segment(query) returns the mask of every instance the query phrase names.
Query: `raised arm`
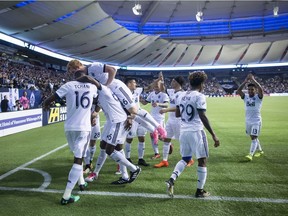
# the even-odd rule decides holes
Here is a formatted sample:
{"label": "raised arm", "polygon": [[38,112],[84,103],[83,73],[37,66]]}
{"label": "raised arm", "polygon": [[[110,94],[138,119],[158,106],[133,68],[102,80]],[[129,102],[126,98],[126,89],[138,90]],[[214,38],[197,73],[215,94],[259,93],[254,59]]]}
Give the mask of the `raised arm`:
{"label": "raised arm", "polygon": [[248,75],[245,79],[243,83],[239,86],[236,92],[238,94],[239,94],[242,99],[243,99],[245,95],[243,91],[244,86],[245,86],[248,81],[250,76]]}
{"label": "raised arm", "polygon": [[263,89],[261,85],[256,81],[255,77],[251,74],[250,78],[251,82],[255,84],[256,88],[257,86],[258,94],[259,98],[262,99],[263,97]]}
{"label": "raised arm", "polygon": [[105,65],[104,68],[104,72],[107,72],[108,74],[108,79],[105,85],[107,86],[110,85],[114,78],[115,78],[117,70],[115,67],[109,65]]}

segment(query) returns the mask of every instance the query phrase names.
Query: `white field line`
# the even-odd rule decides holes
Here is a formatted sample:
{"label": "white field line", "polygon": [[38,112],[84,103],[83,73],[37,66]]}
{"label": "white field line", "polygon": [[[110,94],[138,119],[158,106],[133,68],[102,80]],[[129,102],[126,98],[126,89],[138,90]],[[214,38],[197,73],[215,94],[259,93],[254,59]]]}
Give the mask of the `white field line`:
{"label": "white field line", "polygon": [[[280,199],[258,198],[248,198],[234,197],[212,196],[205,198],[196,198],[192,196],[184,195],[176,195],[172,198],[165,194],[161,194],[141,193],[134,193],[114,192],[110,192],[90,191],[85,191],[81,192],[78,192],[79,195],[91,195],[104,196],[125,197],[134,197],[162,199],[189,199],[193,200],[210,201],[223,201],[244,202],[265,203],[274,203],[283,204],[288,203],[288,199]],[[11,191],[33,192],[48,193],[59,193],[61,194],[65,191],[61,190],[48,189],[30,188],[26,188],[6,187],[0,187],[0,190]]]}
{"label": "white field line", "polygon": [[8,172],[0,176],[0,180],[4,179],[5,178],[10,175],[11,175],[20,170],[41,159],[61,149],[67,146],[68,145],[67,143],[47,153],[32,160],[12,170],[11,170]]}
{"label": "white field line", "polygon": [[[63,148],[67,146],[67,143],[55,149],[24,164],[0,176],[0,180],[1,180],[10,175],[11,175],[20,170],[27,170],[37,172],[44,176],[44,183],[38,188],[28,188],[6,187],[1,187],[0,185],[0,190],[7,191],[39,192],[46,193],[61,193],[65,192],[62,190],[44,189],[51,183],[51,176],[47,173],[43,171],[35,169],[25,167]],[[173,199],[193,199],[210,201],[227,201],[244,202],[267,203],[278,203],[282,204],[284,203],[288,203],[288,199],[281,199],[259,198],[252,198],[230,197],[216,196],[212,196],[205,198],[196,198],[192,196],[182,195],[174,195]],[[81,194],[93,195],[104,196],[128,197],[132,197],[153,198],[168,199],[172,199],[165,194],[134,193],[114,192],[87,191],[83,191],[78,193]]]}

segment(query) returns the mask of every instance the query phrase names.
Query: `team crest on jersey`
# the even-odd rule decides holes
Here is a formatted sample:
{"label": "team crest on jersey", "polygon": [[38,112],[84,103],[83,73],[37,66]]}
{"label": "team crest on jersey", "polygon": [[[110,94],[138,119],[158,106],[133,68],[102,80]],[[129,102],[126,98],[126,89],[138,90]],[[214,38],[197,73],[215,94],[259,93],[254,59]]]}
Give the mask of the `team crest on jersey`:
{"label": "team crest on jersey", "polygon": [[158,99],[160,99],[160,95],[158,95]]}

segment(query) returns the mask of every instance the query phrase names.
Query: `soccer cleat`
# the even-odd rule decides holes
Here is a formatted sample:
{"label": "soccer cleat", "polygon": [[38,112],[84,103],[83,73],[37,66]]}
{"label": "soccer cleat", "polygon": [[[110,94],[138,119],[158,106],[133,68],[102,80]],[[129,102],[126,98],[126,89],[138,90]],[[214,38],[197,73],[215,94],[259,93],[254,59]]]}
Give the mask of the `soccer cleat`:
{"label": "soccer cleat", "polygon": [[132,158],[125,158],[131,163],[133,163],[131,159]]}
{"label": "soccer cleat", "polygon": [[169,180],[165,181],[167,187],[167,191],[168,197],[169,195],[172,199],[174,195],[174,179],[170,178]]}
{"label": "soccer cleat", "polygon": [[165,129],[160,125],[157,127],[157,130],[159,134],[161,139],[165,139],[167,137],[167,133]]}
{"label": "soccer cleat", "polygon": [[152,160],[157,159],[161,157],[159,153],[157,154],[156,152],[155,155],[151,157]]}
{"label": "soccer cleat", "polygon": [[62,198],[60,202],[62,204],[60,205],[65,205],[76,202],[81,198],[78,196],[71,195],[69,199],[67,200],[63,198]]}
{"label": "soccer cleat", "polygon": [[129,183],[129,178],[128,180],[124,179],[121,177],[116,181],[111,182],[111,184],[116,185],[120,185]]}
{"label": "soccer cleat", "polygon": [[264,155],[264,151],[260,151],[256,153],[255,152],[254,157],[259,157]]}
{"label": "soccer cleat", "polygon": [[86,182],[92,182],[98,178],[97,174],[93,172],[91,172],[85,179]]}
{"label": "soccer cleat", "polygon": [[116,169],[115,175],[121,175],[120,166],[121,165],[117,164],[117,171]]}
{"label": "soccer cleat", "polygon": [[149,166],[148,162],[147,164],[146,161],[143,159],[139,159],[138,161],[138,165],[147,166]]}
{"label": "soccer cleat", "polygon": [[86,182],[83,184],[79,185],[80,192],[81,191],[87,190],[85,189],[88,187],[88,183]]}
{"label": "soccer cleat", "polygon": [[156,145],[158,144],[158,137],[159,139],[158,134],[157,127],[151,135],[153,139],[153,144]]}
{"label": "soccer cleat", "polygon": [[131,170],[130,175],[129,183],[132,183],[135,179],[136,181],[136,179],[139,175],[141,172],[141,168],[139,167],[137,167],[136,171],[132,172]]}
{"label": "soccer cleat", "polygon": [[246,155],[245,157],[248,161],[252,161],[253,157],[251,154]]}
{"label": "soccer cleat", "polygon": [[171,142],[169,149],[169,155],[172,154],[174,147],[172,143]]}
{"label": "soccer cleat", "polygon": [[205,191],[206,190],[201,189],[197,189],[196,194],[195,192],[195,197],[198,198],[204,198],[210,196],[210,193]]}
{"label": "soccer cleat", "polygon": [[169,165],[168,161],[166,161],[162,160],[159,164],[155,164],[154,167],[155,168],[168,167]]}
{"label": "soccer cleat", "polygon": [[84,174],[87,174],[91,172],[92,170],[92,168],[91,164],[87,164],[86,166],[85,164],[85,167],[83,171]]}
{"label": "soccer cleat", "polygon": [[193,165],[195,161],[192,159],[188,162],[187,167],[189,167]]}

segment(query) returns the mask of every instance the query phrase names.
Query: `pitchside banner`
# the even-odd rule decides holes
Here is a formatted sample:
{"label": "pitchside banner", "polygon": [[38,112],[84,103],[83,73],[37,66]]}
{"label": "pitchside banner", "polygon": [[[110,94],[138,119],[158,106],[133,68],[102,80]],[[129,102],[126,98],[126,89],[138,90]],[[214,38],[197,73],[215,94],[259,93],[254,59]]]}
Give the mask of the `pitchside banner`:
{"label": "pitchside banner", "polygon": [[42,125],[42,109],[30,109],[32,110],[27,110],[10,112],[0,113],[0,137],[16,133],[35,128],[43,126]]}
{"label": "pitchside banner", "polygon": [[66,120],[67,112],[67,110],[65,106],[60,106],[62,107],[54,107],[49,109],[49,111],[43,111],[43,126],[55,123],[61,122]]}

